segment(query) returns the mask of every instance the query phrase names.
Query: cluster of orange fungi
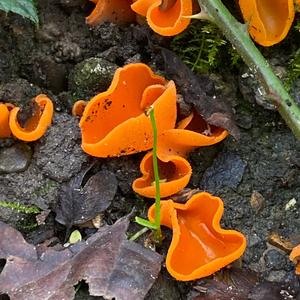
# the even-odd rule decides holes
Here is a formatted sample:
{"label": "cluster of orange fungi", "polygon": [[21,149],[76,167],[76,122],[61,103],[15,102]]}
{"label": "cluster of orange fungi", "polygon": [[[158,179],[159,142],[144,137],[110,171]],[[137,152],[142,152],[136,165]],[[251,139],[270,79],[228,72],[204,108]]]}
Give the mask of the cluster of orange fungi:
{"label": "cluster of orange fungi", "polygon": [[37,140],[43,136],[50,125],[52,120],[53,112],[53,104],[51,100],[44,94],[39,94],[33,101],[34,108],[33,113],[25,122],[24,126],[21,126],[18,120],[18,113],[20,109],[19,107],[15,107],[13,104],[7,103],[0,103],[0,138],[7,138],[13,136],[23,141],[29,142]]}
{"label": "cluster of orange fungi", "polygon": [[[172,36],[181,32],[187,28],[191,19],[189,18],[193,13],[193,0],[90,0],[95,3],[95,7],[91,14],[86,18],[89,25],[96,25],[106,21],[118,23],[133,22],[136,18],[135,13],[146,18],[147,22],[152,29],[159,34],[165,36]],[[271,46],[283,40],[286,36],[293,22],[295,13],[295,4],[300,5],[300,0],[239,0],[239,5],[244,19],[248,24],[248,30],[253,39],[259,44],[265,46]]]}
{"label": "cluster of orange fungi", "polygon": [[[147,65],[140,63],[134,63],[118,69],[108,90],[95,96],[87,103],[81,100],[75,103],[73,110],[73,115],[82,115],[79,123],[82,134],[82,147],[85,152],[96,157],[113,157],[131,154],[152,149],[153,145],[153,131],[150,118],[144,113],[149,106],[153,107],[157,126],[158,136],[157,150],[160,179],[160,192],[162,198],[167,198],[181,191],[189,182],[192,172],[192,168],[186,158],[189,152],[197,147],[212,145],[224,139],[228,134],[226,130],[208,125],[200,115],[195,111],[189,116],[181,120],[177,120],[176,87],[173,81],[168,81],[162,77],[154,74]],[[188,200],[186,204],[179,204],[170,199],[161,202],[162,224],[173,229],[173,237],[167,258],[167,268],[171,275],[180,280],[191,280],[212,274],[240,257],[244,252],[246,245],[245,237],[237,231],[222,229],[219,224],[223,211],[223,204],[222,200],[207,193],[198,193]],[[142,177],[135,180],[132,186],[136,193],[149,198],[155,198],[155,191],[153,168],[153,152],[149,151],[142,160],[140,166]],[[149,210],[149,220],[154,219],[154,205]]]}

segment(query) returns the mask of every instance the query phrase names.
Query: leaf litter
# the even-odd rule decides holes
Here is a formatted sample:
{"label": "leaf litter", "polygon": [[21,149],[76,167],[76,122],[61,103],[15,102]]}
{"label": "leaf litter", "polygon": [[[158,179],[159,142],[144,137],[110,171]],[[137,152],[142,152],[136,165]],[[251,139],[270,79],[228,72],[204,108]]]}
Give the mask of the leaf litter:
{"label": "leaf litter", "polygon": [[126,233],[129,223],[128,216],[117,221],[114,225],[101,227],[97,232],[85,241],[78,242],[61,251],[32,245],[26,242],[19,231],[0,221],[0,260],[7,260],[0,275],[0,294],[6,294],[13,300],[66,299],[64,300],[74,299],[75,293],[74,286],[83,279],[89,286],[89,293],[94,296],[102,296],[106,299],[127,300],[136,300],[143,299],[151,287],[157,277],[161,267],[162,256],[136,243],[126,239]]}

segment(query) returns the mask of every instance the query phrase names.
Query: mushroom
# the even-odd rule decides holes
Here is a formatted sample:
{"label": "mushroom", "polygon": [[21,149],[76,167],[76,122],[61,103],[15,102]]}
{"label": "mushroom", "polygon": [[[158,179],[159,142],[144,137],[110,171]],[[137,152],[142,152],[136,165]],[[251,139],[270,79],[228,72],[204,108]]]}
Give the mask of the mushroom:
{"label": "mushroom", "polygon": [[18,121],[17,116],[20,109],[19,107],[15,107],[11,110],[9,118],[9,126],[13,135],[17,138],[21,140],[29,142],[34,141],[42,137],[51,123],[53,114],[53,103],[45,94],[41,94],[35,97],[34,101],[37,105],[36,104],[35,110],[33,116],[28,119],[25,123],[25,127],[21,127]]}
{"label": "mushroom", "polygon": [[[246,240],[243,234],[234,230],[226,230],[221,228],[220,223],[224,208],[222,200],[205,192],[200,192],[191,197],[185,204],[176,203],[171,200],[161,201],[161,224],[170,228],[173,232],[172,240],[166,258],[166,266],[169,273],[178,280],[185,281],[193,280],[208,276],[214,273],[240,257],[246,249]],[[148,215],[149,220],[153,223],[155,215],[155,204],[149,208]]]}
{"label": "mushroom", "polygon": [[136,0],[131,6],[132,10],[138,14],[146,17],[147,21],[149,25],[153,30],[161,35],[166,36],[172,36],[178,34],[187,28],[190,22],[190,18],[186,18],[184,17],[192,15],[192,0],[155,0],[151,1],[147,0]]}

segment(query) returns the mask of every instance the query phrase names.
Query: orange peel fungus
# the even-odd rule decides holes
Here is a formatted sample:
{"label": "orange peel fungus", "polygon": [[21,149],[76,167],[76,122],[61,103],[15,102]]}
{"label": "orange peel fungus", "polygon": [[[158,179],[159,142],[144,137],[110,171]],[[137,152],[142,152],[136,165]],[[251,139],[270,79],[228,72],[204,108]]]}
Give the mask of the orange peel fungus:
{"label": "orange peel fungus", "polygon": [[[160,196],[163,198],[170,196],[178,192],[184,188],[188,183],[190,179],[192,172],[191,166],[187,160],[179,156],[169,156],[166,162],[158,159],[158,163],[160,179]],[[148,152],[142,160],[140,165],[140,169],[143,176],[135,180],[132,185],[133,190],[138,194],[145,197],[151,198],[155,198],[156,189],[154,183],[153,158],[153,152]]]}
{"label": "orange peel fungus", "polygon": [[162,77],[154,74],[147,65],[140,63],[135,64],[130,64],[116,70],[113,80],[108,90],[95,96],[90,101],[85,108],[79,125],[82,133],[82,147],[85,152],[96,157],[106,157],[126,155],[135,153],[151,149],[153,145],[153,133],[150,118],[145,115],[145,110],[153,104],[157,126],[158,134],[170,128],[174,128],[176,120],[176,89],[173,81],[168,82]]}
{"label": "orange peel fungus", "polygon": [[91,0],[95,5],[95,7],[91,13],[86,19],[87,24],[94,26],[106,22],[110,22],[114,23],[119,24],[127,23],[135,21],[135,13],[131,9],[132,0]]}
{"label": "orange peel fungus", "polygon": [[[201,192],[191,197],[186,204],[182,204],[176,203],[171,200],[161,201],[161,224],[173,229],[173,235],[166,259],[166,266],[169,273],[178,280],[185,281],[193,280],[208,276],[214,273],[240,257],[243,253],[246,247],[246,240],[243,234],[234,230],[226,230],[221,228],[220,223],[224,208],[222,200],[205,192]],[[155,214],[155,204],[149,208],[148,215],[149,220],[153,222]]]}
{"label": "orange peel fungus", "polygon": [[293,248],[291,252],[289,257],[291,261],[295,262],[297,264],[296,267],[295,273],[298,275],[300,275],[300,243],[299,245]]}
{"label": "orange peel fungus", "polygon": [[15,106],[9,103],[0,103],[0,138],[7,138],[11,136],[11,131],[9,125],[9,118],[10,112],[13,108]]}
{"label": "orange peel fungus", "polygon": [[15,107],[11,110],[9,120],[9,126],[13,135],[17,138],[21,140],[29,142],[34,141],[42,137],[51,123],[53,114],[53,104],[51,100],[44,94],[39,94],[41,95],[36,96],[34,100],[37,105],[35,110],[33,116],[26,121],[24,128],[19,124],[17,117],[18,113],[20,109],[19,107]]}
{"label": "orange peel fungus", "polygon": [[293,22],[295,13],[294,0],[239,0],[239,5],[241,9],[243,16],[244,20],[249,23],[248,31],[254,40],[259,44],[263,46],[271,46],[283,40],[286,36]]}
{"label": "orange peel fungus", "polygon": [[171,129],[164,132],[158,136],[158,157],[164,161],[168,156],[173,155],[180,155],[178,156],[186,157],[189,152],[198,147],[212,145],[217,143],[221,141],[227,137],[228,133],[225,129],[219,127],[213,126],[209,126],[200,115],[195,112],[194,111],[191,115],[179,122],[176,129]]}
{"label": "orange peel fungus", "polygon": [[190,19],[184,17],[192,15],[192,0],[179,0],[173,1],[167,0],[163,2],[168,4],[170,1],[171,5],[165,5],[166,7],[162,7],[163,1],[161,0],[136,0],[131,6],[132,10],[138,14],[146,17],[148,23],[151,28],[156,32],[161,35],[166,36],[172,36],[180,33],[187,28],[190,22]]}

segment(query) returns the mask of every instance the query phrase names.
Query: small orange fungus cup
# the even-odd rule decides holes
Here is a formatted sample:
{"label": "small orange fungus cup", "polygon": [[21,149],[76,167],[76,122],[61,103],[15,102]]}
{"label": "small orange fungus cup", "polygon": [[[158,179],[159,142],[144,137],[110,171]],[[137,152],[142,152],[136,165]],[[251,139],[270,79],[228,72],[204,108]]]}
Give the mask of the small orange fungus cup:
{"label": "small orange fungus cup", "polygon": [[110,22],[114,23],[119,24],[127,23],[135,21],[135,14],[131,8],[132,0],[91,0],[96,6],[89,16],[86,18],[86,22],[90,25],[94,26],[106,22]]}
{"label": "small orange fungus cup", "polygon": [[11,131],[9,125],[9,118],[10,112],[14,107],[15,106],[9,103],[0,103],[0,138],[7,138],[11,136]]}
{"label": "small orange fungus cup", "polygon": [[290,257],[290,261],[291,260],[297,264],[296,267],[295,273],[298,275],[300,275],[300,243],[298,246],[294,247],[290,254],[289,259]]}
{"label": "small orange fungus cup", "polygon": [[212,125],[208,126],[208,125],[200,115],[195,112],[191,114],[191,115],[184,119],[178,124],[176,129],[171,129],[164,132],[158,136],[158,144],[157,151],[159,159],[165,160],[168,156],[173,155],[178,155],[184,157],[186,157],[189,152],[198,147],[212,145],[217,143],[221,141],[227,137],[228,133],[225,129],[217,127]]}
{"label": "small orange fungus cup", "polygon": [[34,100],[37,105],[33,116],[26,121],[24,128],[20,126],[19,121],[18,123],[17,115],[20,109],[19,107],[16,107],[11,110],[9,120],[9,124],[12,134],[17,138],[21,140],[29,142],[34,141],[42,137],[51,123],[53,114],[53,104],[51,100],[44,94],[39,94]]}
{"label": "small orange fungus cup", "polygon": [[[234,230],[225,230],[220,227],[220,220],[224,210],[222,200],[205,192],[201,192],[191,197],[186,204],[182,204],[176,203],[171,200],[161,201],[161,224],[173,229],[173,237],[167,254],[166,263],[167,269],[172,276],[178,280],[185,281],[193,280],[208,276],[214,273],[240,257],[243,253],[246,247],[246,240],[243,234]],[[155,204],[149,208],[148,217],[150,221],[154,221],[155,215]]]}
{"label": "small orange fungus cup", "polygon": [[108,157],[126,155],[135,153],[151,149],[153,145],[153,132],[150,118],[143,113],[150,105],[154,105],[154,110],[158,133],[159,134],[167,129],[174,128],[176,120],[176,88],[173,81],[168,82],[162,77],[154,74],[150,68],[146,65],[141,63],[136,63],[117,69],[109,89],[105,92],[99,94],[92,98],[85,108],[79,125],[82,133],[82,147],[85,152],[93,156],[100,157]]}
{"label": "small orange fungus cup", "polygon": [[81,117],[83,114],[85,108],[88,102],[83,100],[79,100],[75,102],[72,108],[72,114],[73,116],[77,116]]}
{"label": "small orange fungus cup", "polygon": [[293,22],[295,13],[294,0],[239,0],[239,5],[241,9],[243,16],[244,20],[250,24],[248,30],[253,39],[259,44],[263,46],[271,46],[283,40],[286,36]]}
{"label": "small orange fungus cup", "polygon": [[162,8],[163,0],[136,0],[131,6],[132,10],[138,14],[146,17],[148,23],[151,28],[156,32],[161,35],[166,36],[172,36],[180,33],[187,28],[190,22],[190,19],[184,17],[192,15],[192,0],[177,0],[173,1],[167,0],[163,3],[168,3]]}
{"label": "small orange fungus cup", "polygon": [[[160,196],[164,198],[175,194],[184,188],[188,183],[190,179],[192,173],[192,169],[188,161],[183,158],[179,156],[169,156],[167,161],[163,161],[158,158],[158,164],[160,180]],[[153,152],[148,152],[145,156],[141,162],[140,167],[141,172],[143,176],[135,180],[132,185],[133,190],[138,194],[145,197],[151,198],[155,198],[156,191],[153,167]]]}

